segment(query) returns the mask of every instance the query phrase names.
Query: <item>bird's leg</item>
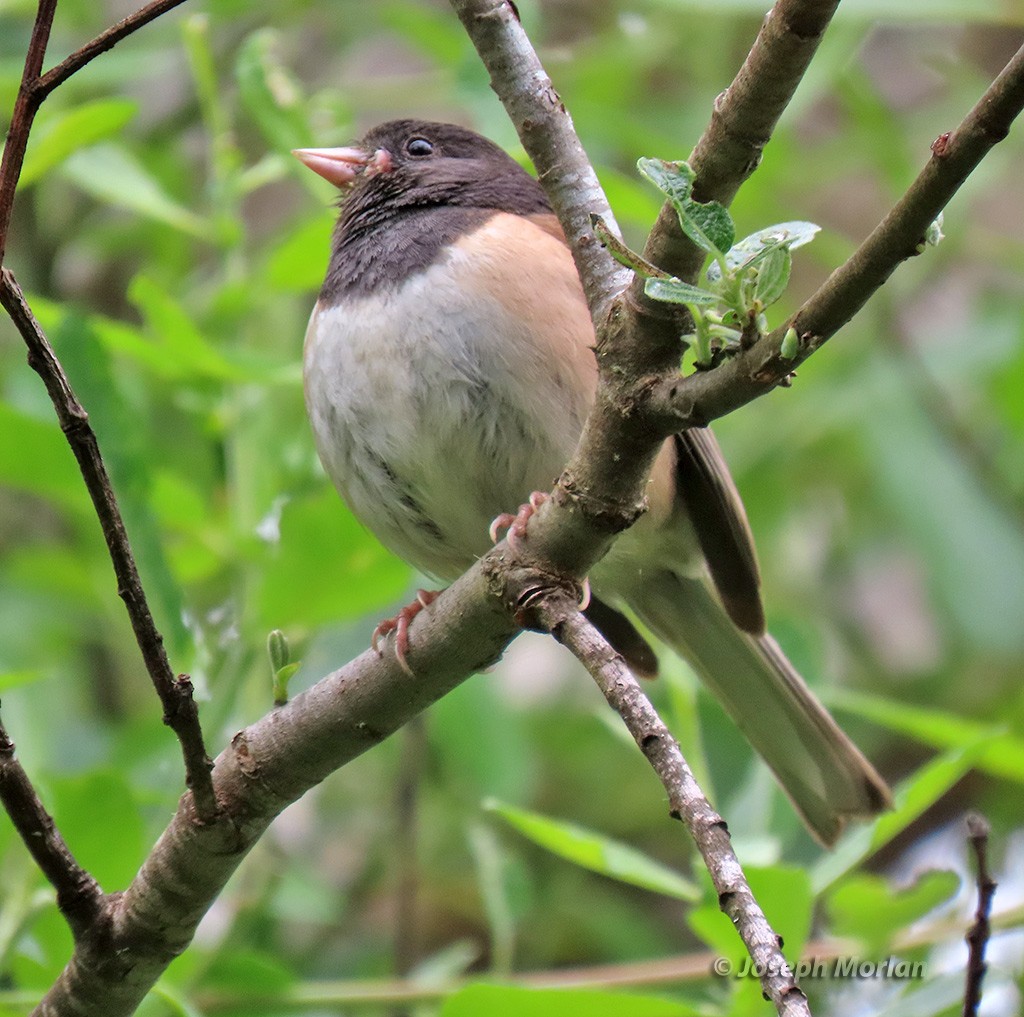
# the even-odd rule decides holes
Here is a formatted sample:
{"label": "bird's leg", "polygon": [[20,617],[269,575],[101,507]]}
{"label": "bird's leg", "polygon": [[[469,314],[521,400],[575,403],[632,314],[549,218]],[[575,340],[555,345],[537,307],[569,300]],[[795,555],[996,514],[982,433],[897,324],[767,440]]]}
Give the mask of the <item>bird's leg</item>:
{"label": "bird's leg", "polygon": [[416,599],[400,610],[396,616],[381,621],[374,630],[371,639],[372,648],[383,656],[383,652],[378,645],[381,638],[393,631],[395,632],[395,653],[399,666],[411,677],[413,672],[407,661],[406,656],[409,646],[408,629],[411,622],[420,612],[437,598],[442,591],[421,590],[417,590]]}
{"label": "bird's leg", "polygon": [[[506,540],[510,547],[515,549],[518,541],[526,537],[528,521],[541,505],[549,499],[550,495],[546,492],[534,491],[527,502],[520,506],[516,514],[504,513],[496,517],[490,524],[489,535],[492,543],[497,543],[500,530],[507,529]],[[581,587],[579,610],[584,612],[591,601],[591,591],[589,579],[584,577]]]}
{"label": "bird's leg", "polygon": [[528,521],[540,506],[550,498],[548,492],[534,491],[530,496],[528,502],[522,504],[516,514],[504,513],[496,517],[491,523],[488,531],[492,543],[497,543],[499,532],[503,529],[507,530],[506,539],[510,547],[515,548],[518,541],[526,537]]}

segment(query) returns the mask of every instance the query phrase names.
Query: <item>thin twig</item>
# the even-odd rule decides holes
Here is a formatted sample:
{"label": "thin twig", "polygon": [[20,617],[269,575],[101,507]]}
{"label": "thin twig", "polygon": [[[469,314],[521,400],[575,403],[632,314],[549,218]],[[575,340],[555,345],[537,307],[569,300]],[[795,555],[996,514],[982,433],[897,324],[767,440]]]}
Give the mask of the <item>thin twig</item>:
{"label": "thin twig", "polygon": [[[956,130],[937,138],[932,147],[932,156],[910,188],[848,260],[811,296],[792,319],[752,348],[711,371],[698,372],[685,379],[669,379],[651,389],[649,407],[666,431],[703,425],[734,410],[775,387],[854,316],[903,261],[921,252],[927,229],[992,147],[1007,136],[1011,125],[1024,108],[1024,47],[1020,48]],[[782,340],[790,327],[797,333],[799,349],[791,359],[781,355]]]}
{"label": "thin twig", "polygon": [[148,672],[163,706],[165,723],[172,728],[181,743],[187,783],[195,799],[197,816],[204,822],[216,816],[217,806],[210,775],[211,763],[205,749],[190,680],[184,675],[176,677],[171,669],[161,637],[150,612],[120,511],[93,431],[61,365],[29,307],[11,270],[0,269],[0,301],[29,347],[28,364],[40,375],[47,389],[63,431],[76,458],[100,522],[117,579],[119,594],[124,602]]}
{"label": "thin twig", "polygon": [[[175,678],[149,608],[114,492],[100,454],[97,439],[61,365],[34,316],[11,270],[0,270],[0,301],[27,344],[29,364],[43,379],[62,428],[77,459],[98,516],[126,608],[148,672],[164,708],[164,720],[179,738],[185,764],[187,785],[192,791],[199,820],[208,821],[216,815],[217,805],[210,776],[211,762],[205,748],[190,680],[184,675]],[[156,0],[101,34],[43,76],[41,72],[57,0],[40,0],[21,82],[0,167],[0,262],[4,253],[16,189],[34,118],[41,104],[50,93],[99,54],[184,0]]]}
{"label": "thin twig", "polygon": [[772,928],[753,895],[731,843],[727,825],[711,805],[695,779],[677,743],[625,663],[570,598],[555,594],[538,602],[534,607],[543,627],[572,652],[588,670],[612,708],[616,710],[657,775],[668,795],[671,815],[685,823],[703,859],[718,894],[720,908],[731,919],[758,971],[764,993],[783,1017],[807,1016],[810,1012],[807,1001],[781,951],[782,940]]}
{"label": "thin twig", "polygon": [[109,28],[70,55],[39,78],[33,90],[40,103],[55,89],[99,55],[109,50],[120,41],[169,11],[181,5],[186,0],[155,0]]}
{"label": "thin twig", "polygon": [[997,885],[992,878],[988,868],[987,852],[990,827],[986,819],[977,813],[967,816],[967,825],[970,842],[976,859],[978,901],[974,922],[966,936],[969,952],[962,1017],[976,1017],[981,999],[982,984],[987,968],[985,954],[991,931],[990,922],[991,907]]}
{"label": "thin twig", "polygon": [[105,31],[77,50],[43,75],[42,66],[56,8],[57,0],[40,0],[29,45],[21,82],[0,164],[0,264],[3,264],[15,193],[35,116],[45,99],[57,88],[96,57],[159,16],[179,5],[186,0],[155,0]]}
{"label": "thin twig", "polygon": [[77,941],[103,912],[104,895],[96,880],[78,864],[35,791],[31,782],[15,755],[15,746],[0,722],[0,799],[14,826],[35,862],[56,891],[57,903]]}
{"label": "thin twig", "polygon": [[0,163],[0,264],[3,263],[15,192],[20,175],[33,121],[39,105],[33,93],[33,87],[41,72],[56,7],[57,0],[40,0],[28,47],[23,73]]}

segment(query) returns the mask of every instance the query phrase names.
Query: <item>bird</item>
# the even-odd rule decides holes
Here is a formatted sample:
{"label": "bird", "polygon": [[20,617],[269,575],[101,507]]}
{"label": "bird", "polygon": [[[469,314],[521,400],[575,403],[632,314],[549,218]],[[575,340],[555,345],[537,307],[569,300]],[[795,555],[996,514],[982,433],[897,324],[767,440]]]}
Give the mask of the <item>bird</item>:
{"label": "bird", "polygon": [[[355,516],[390,550],[427,576],[451,582],[493,546],[489,523],[532,494],[550,489],[577,444],[596,391],[595,333],[582,286],[563,232],[540,183],[498,145],[463,126],[406,118],[373,127],[354,147],[296,149],[297,159],[338,188],[340,204],[326,274],[307,327],[303,355],[304,396],[317,450],[326,472]],[[886,783],[825,709],[767,631],[753,539],[742,502],[711,430],[693,427],[663,442],[646,489],[648,510],[591,571],[588,617],[637,674],[657,671],[657,653],[634,619],[688,662],[771,769],[816,840],[832,846],[851,817],[872,817],[892,804]],[[527,516],[519,516],[512,536],[528,540]],[[431,598],[422,593],[404,621]]]}

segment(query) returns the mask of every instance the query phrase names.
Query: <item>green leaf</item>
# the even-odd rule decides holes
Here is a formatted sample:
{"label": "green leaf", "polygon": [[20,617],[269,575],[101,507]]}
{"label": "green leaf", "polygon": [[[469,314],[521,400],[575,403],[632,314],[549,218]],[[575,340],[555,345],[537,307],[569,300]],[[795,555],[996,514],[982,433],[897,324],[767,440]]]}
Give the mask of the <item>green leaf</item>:
{"label": "green leaf", "polygon": [[77,776],[52,778],[50,782],[54,816],[58,827],[83,867],[90,871],[107,892],[123,889],[130,883],[145,855],[144,827],[135,793],[125,775],[111,768]]}
{"label": "green leaf", "polygon": [[443,10],[413,3],[390,3],[381,6],[379,15],[383,23],[401,34],[405,43],[414,46],[433,59],[439,67],[454,68],[477,56],[462,27]]}
{"label": "green leaf", "polygon": [[217,952],[201,976],[200,985],[205,989],[257,997],[279,993],[288,988],[295,980],[294,974],[273,954],[245,948]]}
{"label": "green leaf", "polygon": [[735,234],[734,224],[727,210],[718,202],[700,203],[693,201],[691,194],[695,173],[686,162],[674,162],[657,159],[643,158],[637,162],[638,170],[667,196],[677,213],[684,233],[702,249],[711,254],[720,254],[729,249],[733,242]]}
{"label": "green leaf", "polygon": [[52,168],[62,162],[72,154],[120,131],[130,122],[137,112],[138,104],[130,100],[110,99],[85,103],[72,110],[47,118],[45,107],[33,131],[18,184],[19,188],[29,186]]}
{"label": "green leaf", "polygon": [[484,806],[489,810],[495,812],[526,837],[551,852],[582,867],[614,879],[683,900],[695,901],[701,895],[696,886],[678,873],[630,847],[603,835],[568,822],[556,820],[492,800]]}
{"label": "green leaf", "polygon": [[0,692],[5,692],[11,689],[31,684],[43,678],[44,674],[40,671],[21,670],[21,671],[0,672]]}
{"label": "green leaf", "polygon": [[331,234],[336,216],[323,214],[292,229],[271,252],[266,266],[267,280],[277,289],[283,292],[307,292],[317,290],[321,285],[329,255]]}
{"label": "green leaf", "polygon": [[997,726],[981,723],[959,714],[953,714],[903,702],[849,691],[835,690],[828,698],[829,702],[937,749],[952,749],[972,742],[980,745],[975,764],[992,775],[1024,783],[1024,739]]}
{"label": "green leaf", "polygon": [[893,889],[888,880],[874,875],[856,874],[843,881],[829,896],[827,906],[835,935],[856,937],[864,942],[869,956],[880,956],[887,951],[894,935],[954,896],[960,887],[960,877],[952,871],[933,870],[921,873],[912,885],[900,890]]}
{"label": "green leaf", "polygon": [[440,1017],[562,1017],[667,1017],[696,1017],[701,1012],[685,1003],[645,995],[574,989],[531,989],[507,986],[478,984],[467,987],[447,998],[440,1012]]}
{"label": "green leaf", "polygon": [[880,816],[871,826],[858,826],[846,834],[831,853],[822,857],[811,871],[812,884],[818,894],[823,892],[849,873],[877,850],[897,836],[941,797],[975,765],[986,742],[978,741],[948,752],[932,760],[900,784],[894,795],[894,809]]}
{"label": "green leaf", "polygon": [[765,308],[776,302],[783,294],[789,281],[792,265],[792,256],[788,247],[780,246],[771,249],[761,261],[758,268],[754,297]]}
{"label": "green leaf", "polygon": [[934,976],[930,972],[924,983],[908,983],[904,992],[890,997],[884,1006],[873,1011],[873,1017],[954,1017],[962,1013],[964,976],[961,971]]}
{"label": "green leaf", "polygon": [[[780,865],[762,867],[745,865],[745,873],[753,894],[774,929],[784,939],[787,958],[800,956],[810,933],[814,903],[809,874],[805,869]],[[707,946],[721,956],[729,958],[737,969],[746,956],[746,948],[728,917],[723,913],[708,879],[706,903],[687,914],[687,923]]]}
{"label": "green leaf", "polygon": [[666,279],[652,278],[646,280],[644,289],[646,294],[653,299],[665,302],[698,306],[713,306],[718,304],[721,299],[719,295],[686,282],[675,277]]}
{"label": "green leaf", "polygon": [[652,158],[640,158],[636,164],[640,173],[666,195],[681,216],[683,208],[691,199],[692,185],[696,174],[686,162],[675,162]]}
{"label": "green leaf", "polygon": [[670,276],[645,259],[641,254],[632,250],[611,231],[601,216],[592,213],[590,217],[594,233],[599,241],[620,264],[646,278],[668,279]]}
{"label": "green leaf", "polygon": [[151,279],[139,274],[130,283],[128,297],[140,311],[149,329],[156,335],[161,356],[176,367],[180,377],[205,377],[217,380],[236,382],[261,378],[260,372],[250,371],[247,366],[230,359],[210,343],[175,297]]}
{"label": "green leaf", "polygon": [[271,29],[262,29],[251,34],[242,45],[236,63],[235,71],[242,103],[269,144],[278,151],[289,152],[294,148],[308,147],[313,139],[305,110],[307,106],[301,87],[277,53],[279,33]]}
{"label": "green leaf", "polygon": [[[757,231],[734,244],[728,250],[725,257],[728,268],[753,267],[778,247],[785,247],[791,250],[808,244],[822,228],[818,225],[804,221],[792,221],[773,225]],[[721,275],[720,268],[716,263],[709,267],[707,274],[709,281],[716,281]]]}
{"label": "green leaf", "polygon": [[725,253],[731,248],[735,239],[735,227],[731,216],[725,207],[717,202],[700,203],[691,201],[686,203],[681,225],[685,233],[696,243],[711,254]]}
{"label": "green leaf", "polygon": [[172,655],[183,651],[189,642],[182,618],[184,609],[183,592],[169,567],[161,531],[150,497],[152,460],[146,453],[151,435],[142,425],[125,426],[125,421],[133,419],[134,407],[106,350],[97,342],[85,317],[71,311],[52,334],[53,345],[90,416],[120,507],[140,573],[144,578],[150,605]]}
{"label": "green leaf", "polygon": [[800,349],[799,338],[795,328],[789,327],[784,335],[780,348],[780,355],[785,359],[794,359],[798,354]]}
{"label": "green leaf", "polygon": [[213,239],[213,230],[207,221],[178,203],[166,193],[159,181],[124,147],[109,142],[75,152],[62,165],[61,172],[80,188],[100,200],[155,220],[202,239]]}

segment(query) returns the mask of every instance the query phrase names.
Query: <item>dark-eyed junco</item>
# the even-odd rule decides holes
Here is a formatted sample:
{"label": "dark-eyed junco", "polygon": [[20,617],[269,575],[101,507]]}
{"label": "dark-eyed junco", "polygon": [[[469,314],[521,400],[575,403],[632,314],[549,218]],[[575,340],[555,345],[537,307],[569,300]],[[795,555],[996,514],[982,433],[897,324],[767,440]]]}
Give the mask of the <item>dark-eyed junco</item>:
{"label": "dark-eyed junco", "polygon": [[[353,512],[388,548],[427,574],[450,581],[489,549],[489,522],[552,484],[573,451],[595,393],[594,331],[571,254],[541,186],[500,148],[467,128],[409,119],[375,127],[355,148],[299,150],[298,158],[343,191],[327,274],[305,338],[304,374],[307,406],[322,464]],[[654,672],[656,659],[624,608],[689,661],[770,766],[817,838],[833,843],[848,816],[875,814],[890,803],[887,787],[806,686],[764,627],[755,551],[742,505],[710,430],[692,430],[665,442],[648,483],[649,512],[614,545],[590,576],[594,597],[587,614],[638,672]]]}

